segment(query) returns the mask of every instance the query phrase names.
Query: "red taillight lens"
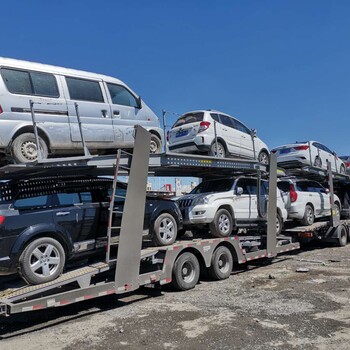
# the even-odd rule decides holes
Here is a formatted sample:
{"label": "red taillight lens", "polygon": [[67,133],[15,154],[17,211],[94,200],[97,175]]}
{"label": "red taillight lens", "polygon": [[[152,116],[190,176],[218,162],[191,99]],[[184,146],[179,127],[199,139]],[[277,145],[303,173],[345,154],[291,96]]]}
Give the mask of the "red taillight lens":
{"label": "red taillight lens", "polygon": [[4,112],[3,111],[1,104],[0,107],[0,114]]}
{"label": "red taillight lens", "polygon": [[345,162],[346,167],[350,167],[350,162]]}
{"label": "red taillight lens", "polygon": [[293,184],[290,184],[290,193],[289,191],[290,196],[290,200],[291,202],[295,202],[296,201],[298,197],[297,192],[296,192]]}
{"label": "red taillight lens", "polygon": [[1,216],[0,214],[0,225],[2,225],[5,220],[5,216]]}
{"label": "red taillight lens", "polygon": [[305,150],[309,149],[309,146],[307,145],[302,145],[304,146],[299,146],[293,148],[296,150]]}
{"label": "red taillight lens", "polygon": [[210,122],[202,121],[201,123],[200,121],[198,133],[202,132],[208,129],[210,125]]}
{"label": "red taillight lens", "polygon": [[271,150],[271,154],[272,152],[273,154],[277,152],[277,150]]}

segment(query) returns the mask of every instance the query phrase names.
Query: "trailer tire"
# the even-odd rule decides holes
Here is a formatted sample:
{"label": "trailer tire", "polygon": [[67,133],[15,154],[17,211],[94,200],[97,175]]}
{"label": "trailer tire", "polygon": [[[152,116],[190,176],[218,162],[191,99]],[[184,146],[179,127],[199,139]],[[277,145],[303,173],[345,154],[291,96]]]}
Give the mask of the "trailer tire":
{"label": "trailer tire", "polygon": [[301,224],[305,226],[313,225],[315,217],[314,214],[314,210],[311,205],[308,204],[305,206],[305,210],[303,219],[301,220]]}
{"label": "trailer tire", "polygon": [[339,234],[338,241],[337,243],[339,247],[343,247],[347,245],[348,239],[348,234],[346,228],[342,225],[341,224],[338,228]]}
{"label": "trailer tire", "polygon": [[216,248],[212,256],[211,264],[208,270],[210,277],[215,280],[222,280],[228,278],[231,274],[233,266],[233,259],[232,255],[230,251],[227,247],[223,246],[218,246],[220,247]]}
{"label": "trailer tire", "polygon": [[34,240],[27,245],[23,251],[19,259],[19,272],[23,279],[30,284],[35,285],[52,281],[62,274],[65,263],[65,251],[61,244],[56,240],[50,237],[43,237]]}
{"label": "trailer tire", "polygon": [[215,215],[214,220],[209,224],[210,232],[211,230],[211,235],[214,237],[220,238],[229,236],[232,232],[233,228],[233,220],[231,215],[228,210],[222,208],[217,211]]}
{"label": "trailer tire", "polygon": [[182,291],[188,290],[194,288],[198,282],[200,274],[200,266],[198,260],[195,255],[189,252],[185,252],[179,256],[176,260],[173,268],[172,277],[172,283],[175,288]]}
{"label": "trailer tire", "polygon": [[[35,135],[31,133],[23,133],[16,137],[13,141],[11,147],[11,152],[15,163],[28,163],[36,161],[38,156]],[[46,159],[48,156],[48,147],[45,141],[39,136],[39,141],[41,153],[43,158]]]}
{"label": "trailer tire", "polygon": [[153,232],[153,241],[155,245],[160,246],[164,246],[169,245],[174,243],[177,237],[177,223],[175,219],[171,214],[167,213],[163,213],[155,220]]}

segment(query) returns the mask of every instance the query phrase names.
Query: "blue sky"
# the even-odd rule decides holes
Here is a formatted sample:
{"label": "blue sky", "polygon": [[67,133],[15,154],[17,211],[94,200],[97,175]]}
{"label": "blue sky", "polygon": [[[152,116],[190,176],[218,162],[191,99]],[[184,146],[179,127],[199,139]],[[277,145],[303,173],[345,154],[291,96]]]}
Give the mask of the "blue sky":
{"label": "blue sky", "polygon": [[191,110],[208,108],[221,110],[237,117],[250,127],[257,129],[259,136],[271,147],[297,140],[319,140],[340,154],[350,154],[349,126],[350,122],[350,1],[295,0],[275,1],[259,0],[223,1],[111,1],[26,1],[2,1],[1,56],[29,60],[112,75],[124,81],[133,88],[160,117],[162,109],[181,113]]}

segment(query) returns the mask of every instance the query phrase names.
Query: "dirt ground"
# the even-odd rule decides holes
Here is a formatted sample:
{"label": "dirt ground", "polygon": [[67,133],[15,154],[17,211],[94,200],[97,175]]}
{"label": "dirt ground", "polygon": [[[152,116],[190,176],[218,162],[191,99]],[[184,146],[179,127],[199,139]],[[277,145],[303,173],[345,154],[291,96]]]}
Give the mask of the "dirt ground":
{"label": "dirt ground", "polygon": [[[169,287],[161,290],[147,289],[121,297],[110,296],[60,308],[23,314],[0,319],[0,346],[1,350],[62,349],[72,350],[89,349],[281,349],[350,349],[350,245],[344,248],[331,247],[311,249],[288,255],[280,256],[271,263],[266,262],[253,266],[246,266],[234,272],[230,278],[221,282],[202,281],[193,290],[185,292],[176,292]],[[305,268],[308,272],[296,272],[300,268]]]}

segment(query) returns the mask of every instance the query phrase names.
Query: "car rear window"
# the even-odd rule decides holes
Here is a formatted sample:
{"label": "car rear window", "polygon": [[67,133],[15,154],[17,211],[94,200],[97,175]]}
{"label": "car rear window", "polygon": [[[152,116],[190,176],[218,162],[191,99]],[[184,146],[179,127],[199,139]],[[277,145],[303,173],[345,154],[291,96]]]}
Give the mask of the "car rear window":
{"label": "car rear window", "polygon": [[235,179],[222,179],[218,180],[215,180],[205,181],[201,183],[189,193],[193,194],[196,194],[214,192],[224,192],[228,191],[232,188],[234,180]]}
{"label": "car rear window", "polygon": [[178,127],[187,124],[203,121],[204,115],[204,113],[203,112],[200,112],[196,113],[189,113],[184,115],[179,118],[173,126],[174,127]]}
{"label": "car rear window", "polygon": [[281,191],[285,192],[289,192],[290,190],[290,186],[289,182],[279,182],[278,181],[277,186]]}

